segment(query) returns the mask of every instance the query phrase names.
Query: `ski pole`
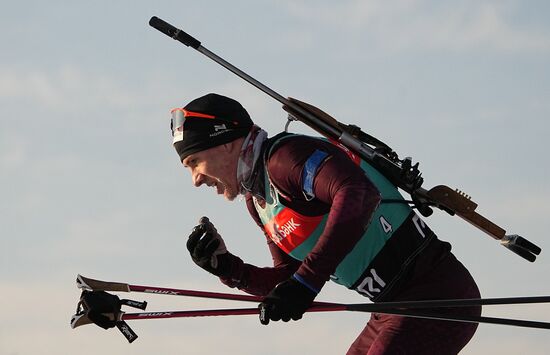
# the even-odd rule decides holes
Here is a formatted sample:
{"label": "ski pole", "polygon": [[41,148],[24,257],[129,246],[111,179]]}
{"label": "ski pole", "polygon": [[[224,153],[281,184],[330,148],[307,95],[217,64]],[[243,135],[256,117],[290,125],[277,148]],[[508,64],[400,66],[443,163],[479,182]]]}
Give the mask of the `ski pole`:
{"label": "ski pole", "polygon": [[[371,313],[378,313],[434,320],[463,322],[472,323],[482,323],[523,327],[541,329],[550,329],[550,323],[544,322],[514,319],[493,317],[444,314],[440,314],[429,312],[414,311],[406,309],[385,309],[381,310],[372,310]],[[149,313],[134,313],[122,314],[121,320],[149,319],[174,318],[189,317],[214,316],[243,315],[259,314],[258,308],[246,308],[244,309],[197,310],[192,311],[155,312]],[[307,310],[307,312],[348,311],[352,311],[367,312],[362,310],[349,309],[344,307],[340,307],[318,308],[314,307]]]}
{"label": "ski pole", "polygon": [[[523,297],[472,299],[425,300],[415,301],[404,301],[352,304],[345,304],[314,302],[307,312],[351,311],[389,314],[436,320],[495,324],[544,329],[550,329],[550,323],[535,321],[467,315],[437,313],[432,310],[436,308],[496,305],[550,303],[550,296],[536,296],[534,297]],[[101,281],[77,275],[77,287],[82,289],[86,292],[98,292],[103,295],[105,291],[139,292],[230,300],[254,302],[262,302],[262,297],[242,295],[146,286],[131,285],[126,283]],[[131,313],[118,312],[112,316],[118,321],[117,326],[131,343],[137,337],[124,322],[126,320],[218,316],[259,314],[258,308],[241,308],[237,309],[220,309],[177,311],[166,311]],[[81,309],[82,300],[76,313],[71,320],[71,327],[75,328],[92,322],[88,317],[86,311]],[[145,309],[146,303],[124,300],[119,303]]]}
{"label": "ski pole", "polygon": [[[377,304],[372,304],[373,307],[368,308],[364,307],[354,309],[353,305],[314,306],[307,310],[307,312],[321,312],[350,311],[378,313],[425,319],[447,321],[474,323],[481,323],[512,326],[541,329],[550,329],[550,323],[545,322],[504,318],[454,314],[443,314],[431,312],[406,309],[388,309],[384,308],[380,309],[376,308]],[[136,313],[120,313],[119,317],[119,321],[134,320],[178,318],[220,316],[249,315],[259,314],[259,308],[239,308],[237,309],[217,309],[205,310],[171,311],[144,312]],[[86,319],[80,322],[78,326],[91,323],[91,321]]]}
{"label": "ski pole", "polygon": [[77,287],[85,290],[96,291],[100,290],[104,291],[121,292],[139,292],[164,295],[171,295],[195,297],[218,299],[257,302],[261,302],[262,298],[257,296],[222,293],[169,288],[152,286],[133,285],[126,283],[105,281],[97,280],[85,277],[79,274],[76,279]]}
{"label": "ski pole", "polygon": [[[152,286],[132,285],[127,283],[104,281],[88,278],[81,275],[77,275],[76,283],[78,288],[85,290],[94,291],[131,292],[138,292],[163,295],[169,295],[195,297],[204,298],[230,300],[261,303],[264,297],[249,295],[245,295],[224,293],[192,290],[169,288]],[[314,302],[313,305],[332,305],[332,303],[318,302]]]}
{"label": "ski pole", "polygon": [[[346,310],[352,310],[371,312],[374,306],[376,311],[384,309],[403,308],[413,309],[426,308],[463,307],[470,306],[501,305],[550,303],[550,296],[524,296],[522,297],[492,298],[458,299],[428,300],[384,302],[372,303],[351,304],[345,305],[337,303],[321,302],[314,302],[312,306],[323,306],[327,309],[331,307],[336,308],[346,306]],[[139,292],[155,294],[185,296],[192,297],[252,302],[261,303],[264,297],[256,296],[183,289],[168,288],[153,286],[148,286],[132,285],[127,283],[104,281],[88,278],[81,275],[77,275],[76,283],[78,288],[91,291],[134,292]]]}
{"label": "ski pole", "polygon": [[[377,304],[372,304],[371,307],[363,307],[367,305],[362,305],[358,308],[353,305],[341,305],[313,306],[305,312],[349,311],[373,312],[417,318],[435,320],[474,323],[482,323],[513,326],[529,328],[544,329],[550,329],[550,323],[544,322],[514,319],[479,316],[452,314],[440,314],[431,312],[405,309],[376,309]],[[149,319],[183,318],[192,317],[221,316],[244,315],[252,315],[259,314],[259,308],[241,308],[239,309],[222,309],[200,310],[178,311],[162,311],[152,312],[130,313],[119,312],[110,316],[106,315],[116,320],[116,326],[122,333],[130,343],[137,339],[137,334],[124,322],[128,320]],[[71,326],[73,329],[83,325],[93,323],[86,313],[76,313],[71,320]]]}

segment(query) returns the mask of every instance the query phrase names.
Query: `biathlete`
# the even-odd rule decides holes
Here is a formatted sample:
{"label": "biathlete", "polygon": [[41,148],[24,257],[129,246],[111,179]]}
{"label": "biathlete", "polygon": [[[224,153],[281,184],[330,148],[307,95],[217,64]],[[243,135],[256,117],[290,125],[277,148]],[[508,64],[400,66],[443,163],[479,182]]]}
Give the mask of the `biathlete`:
{"label": "biathlete", "polygon": [[[396,188],[378,171],[343,147],[323,139],[301,135],[282,133],[269,138],[266,132],[254,124],[246,110],[235,100],[216,94],[208,94],[192,101],[184,107],[172,110],[172,126],[173,144],[183,165],[190,170],[194,186],[208,185],[232,202],[239,194],[244,196],[249,213],[264,233],[273,259],[273,267],[259,267],[246,263],[228,251],[222,238],[208,218],[202,218],[189,237],[187,247],[195,264],[219,277],[227,286],[265,297],[260,306],[260,322],[299,320],[327,282],[331,280],[365,296],[374,302],[437,299],[480,298],[480,293],[470,273],[452,254],[450,244],[438,239],[434,233],[404,200]],[[473,337],[478,324],[421,319],[373,313],[366,326],[351,345],[347,354],[457,354]],[[458,313],[480,316],[481,306],[438,310],[447,314]]]}

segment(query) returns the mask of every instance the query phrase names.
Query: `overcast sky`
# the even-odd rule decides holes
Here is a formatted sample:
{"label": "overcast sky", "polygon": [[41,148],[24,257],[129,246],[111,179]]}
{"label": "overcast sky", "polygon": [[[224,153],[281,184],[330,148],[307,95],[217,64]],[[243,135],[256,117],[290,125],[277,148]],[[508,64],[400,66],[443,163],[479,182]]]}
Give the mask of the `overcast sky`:
{"label": "overcast sky", "polygon": [[[413,0],[388,2],[379,0],[333,1],[22,1],[4,3],[0,15],[0,264],[2,311],[0,326],[0,353],[10,355],[43,354],[292,354],[315,353],[320,355],[343,354],[368,321],[369,314],[308,314],[299,322],[261,326],[254,316],[135,321],[130,324],[141,337],[130,346],[117,330],[105,331],[92,325],[73,330],[68,326],[79,296],[74,277],[79,273],[92,278],[179,288],[232,292],[192,263],[185,248],[186,237],[201,215],[209,216],[225,239],[228,249],[248,262],[267,267],[271,261],[263,236],[246,213],[243,200],[228,203],[208,188],[195,189],[171,145],[169,111],[211,91],[238,99],[257,123],[273,135],[283,129],[286,116],[276,102],[199,53],[147,26],[150,17],[156,15],[196,36],[204,46],[282,94],[309,101],[346,123],[353,123],[386,142],[402,155],[420,161],[426,188],[441,184],[464,190],[479,204],[478,211],[511,233],[519,233],[542,247],[543,252],[535,263],[526,262],[462,220],[438,211],[426,221],[441,239],[452,242],[454,252],[474,275],[484,297],[549,295],[550,246],[548,137],[550,133],[550,4],[546,1],[447,1]],[[549,331],[483,324],[462,354],[547,354]],[[148,301],[150,311],[251,305],[133,294],[121,296]],[[486,307],[485,315],[550,321],[550,306]],[[336,302],[367,302],[365,298],[335,285],[327,285],[317,299]],[[291,126],[294,131],[315,134],[297,122]]]}

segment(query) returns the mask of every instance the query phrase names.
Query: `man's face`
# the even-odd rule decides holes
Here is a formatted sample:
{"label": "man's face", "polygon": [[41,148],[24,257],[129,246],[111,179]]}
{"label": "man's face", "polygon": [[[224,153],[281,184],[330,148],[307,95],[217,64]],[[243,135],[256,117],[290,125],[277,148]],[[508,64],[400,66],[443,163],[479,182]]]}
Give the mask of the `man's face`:
{"label": "man's face", "polygon": [[191,171],[193,184],[198,187],[204,184],[210,187],[214,187],[218,194],[222,194],[227,200],[232,201],[238,196],[239,191],[236,172],[237,166],[237,157],[232,152],[230,144],[224,144],[212,148],[189,155],[182,161],[183,165]]}

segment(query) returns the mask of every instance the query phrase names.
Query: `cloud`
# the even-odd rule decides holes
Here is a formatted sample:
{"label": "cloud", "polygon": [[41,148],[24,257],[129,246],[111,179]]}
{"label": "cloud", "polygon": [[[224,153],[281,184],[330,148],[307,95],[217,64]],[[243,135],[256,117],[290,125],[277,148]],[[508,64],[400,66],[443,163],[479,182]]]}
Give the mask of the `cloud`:
{"label": "cloud", "polygon": [[13,136],[2,137],[2,139],[0,142],[0,166],[4,171],[22,167],[27,158],[29,154],[29,144],[24,141],[20,136]]}
{"label": "cloud", "polygon": [[53,109],[68,108],[73,109],[77,106],[83,109],[98,105],[113,105],[126,108],[137,102],[134,98],[112,78],[105,75],[96,75],[92,73],[87,73],[75,67],[65,66],[53,71],[29,70],[11,70],[7,68],[0,69],[0,99],[16,100],[21,99],[36,105],[42,105]]}
{"label": "cloud", "polygon": [[356,0],[352,1],[316,5],[314,9],[305,3],[289,3],[288,8],[289,13],[302,21],[312,21],[330,27],[336,27],[348,31],[350,36],[361,36],[372,39],[378,46],[389,50],[400,51],[417,48],[458,51],[460,52],[486,48],[502,51],[550,51],[550,33],[540,32],[532,26],[518,26],[512,23],[516,8],[508,2],[495,1],[473,2],[447,2],[443,3],[424,0],[413,0],[389,3],[381,0],[364,1]]}

